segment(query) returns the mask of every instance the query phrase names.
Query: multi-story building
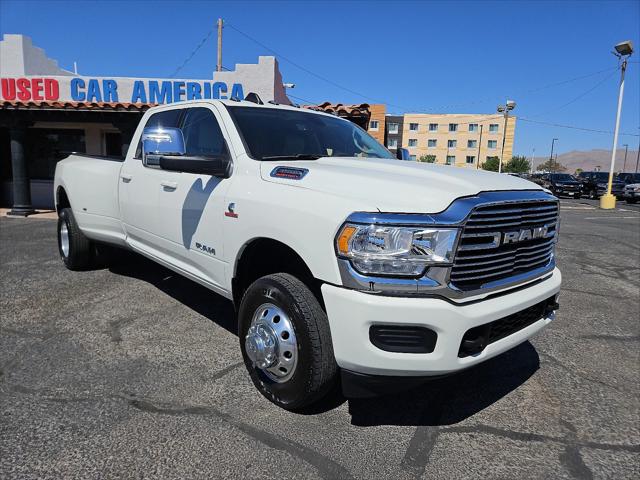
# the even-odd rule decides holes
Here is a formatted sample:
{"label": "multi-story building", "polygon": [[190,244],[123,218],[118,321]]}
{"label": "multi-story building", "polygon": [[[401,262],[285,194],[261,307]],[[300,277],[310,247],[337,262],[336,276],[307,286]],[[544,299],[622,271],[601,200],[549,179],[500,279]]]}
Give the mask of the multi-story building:
{"label": "multi-story building", "polygon": [[[420,161],[431,156],[435,156],[435,163],[478,168],[491,157],[500,157],[504,135],[504,116],[497,114],[405,114],[399,122],[395,116],[392,121],[388,115],[387,121],[402,126],[398,145],[408,149],[412,159]],[[505,162],[512,157],[516,118],[510,116],[507,124],[503,158]],[[388,141],[395,137],[387,135]],[[391,145],[387,144],[388,148],[392,149]]]}
{"label": "multi-story building", "polygon": [[404,117],[401,115],[387,115],[385,129],[384,144],[388,149],[394,153],[398,150],[396,149],[403,146],[403,131]]}

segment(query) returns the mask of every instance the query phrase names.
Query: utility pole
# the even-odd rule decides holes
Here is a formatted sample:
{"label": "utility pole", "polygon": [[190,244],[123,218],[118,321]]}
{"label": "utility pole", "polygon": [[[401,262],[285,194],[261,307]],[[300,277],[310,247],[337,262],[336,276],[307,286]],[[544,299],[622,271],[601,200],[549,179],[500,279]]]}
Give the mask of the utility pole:
{"label": "utility pole", "polygon": [[613,142],[611,161],[607,189],[607,193],[600,198],[600,208],[605,209],[614,209],[616,205],[616,197],[611,193],[615,162],[616,149],[618,138],[620,120],[624,90],[624,83],[625,73],[627,66],[627,59],[633,52],[633,47],[631,41],[627,41],[619,44],[614,47],[616,51],[615,55],[622,61],[621,66],[621,74],[618,100]]}
{"label": "utility pole", "polygon": [[506,139],[507,129],[509,115],[509,111],[514,109],[517,104],[513,101],[508,99],[505,105],[500,105],[496,108],[499,113],[503,113],[504,117],[503,137],[501,153],[499,163],[499,168],[498,173],[502,172],[503,159],[504,155],[504,151]]}
{"label": "utility pole", "polygon": [[554,156],[553,158],[554,147],[555,141],[559,139],[557,138],[553,138],[552,141],[550,157],[549,169],[552,170],[553,168]]}
{"label": "utility pole", "polygon": [[628,149],[628,144],[624,144],[625,150],[624,160],[622,172],[625,172],[626,170],[626,165]]}
{"label": "utility pole", "polygon": [[218,18],[217,25],[217,62],[216,71],[221,73],[222,69],[222,36],[223,22],[222,18]]}
{"label": "utility pole", "polygon": [[479,125],[480,131],[479,135],[478,148],[478,157],[476,165],[476,169],[479,169],[480,167],[481,152],[482,142],[483,125],[481,124]]}
{"label": "utility pole", "polygon": [[639,141],[637,155],[635,171],[635,173],[638,173],[638,169],[640,161],[640,138]]}

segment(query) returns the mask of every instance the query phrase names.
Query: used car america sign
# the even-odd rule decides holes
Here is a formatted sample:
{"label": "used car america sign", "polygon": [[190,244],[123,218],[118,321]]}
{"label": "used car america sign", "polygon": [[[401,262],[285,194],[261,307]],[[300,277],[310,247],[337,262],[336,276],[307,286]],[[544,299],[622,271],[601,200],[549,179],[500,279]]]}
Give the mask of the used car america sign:
{"label": "used car america sign", "polygon": [[220,81],[160,79],[111,78],[99,77],[94,78],[74,76],[57,76],[43,77],[32,76],[16,78],[0,78],[2,100],[10,101],[36,101],[109,102],[121,102],[163,104],[187,100],[210,99],[244,98],[243,85],[239,83],[228,84]]}

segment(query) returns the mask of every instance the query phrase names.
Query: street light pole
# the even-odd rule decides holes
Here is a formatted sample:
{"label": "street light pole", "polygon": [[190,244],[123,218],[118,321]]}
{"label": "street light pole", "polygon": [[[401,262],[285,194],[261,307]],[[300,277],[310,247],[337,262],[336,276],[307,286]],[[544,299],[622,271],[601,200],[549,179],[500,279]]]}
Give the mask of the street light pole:
{"label": "street light pole", "polygon": [[621,112],[624,90],[624,83],[625,73],[627,66],[627,58],[633,53],[633,49],[631,41],[626,41],[615,46],[616,56],[622,60],[621,67],[621,75],[617,108],[616,119],[613,142],[611,161],[607,189],[607,193],[600,198],[600,208],[605,209],[614,209],[616,204],[616,197],[611,193],[615,162],[616,149],[618,138]]}
{"label": "street light pole", "polygon": [[517,104],[513,101],[508,99],[504,106],[500,105],[496,108],[499,113],[503,113],[504,117],[503,137],[502,142],[502,146],[501,153],[499,161],[499,168],[498,173],[502,172],[503,159],[506,140],[507,126],[508,125],[509,111],[514,109]]}

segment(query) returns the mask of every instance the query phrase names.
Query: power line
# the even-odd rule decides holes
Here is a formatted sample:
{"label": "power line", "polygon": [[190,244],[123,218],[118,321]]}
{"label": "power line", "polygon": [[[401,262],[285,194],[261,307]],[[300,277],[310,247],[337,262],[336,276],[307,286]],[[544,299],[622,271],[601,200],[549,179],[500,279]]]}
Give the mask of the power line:
{"label": "power line", "polygon": [[544,112],[533,115],[530,116],[533,118],[535,118],[546,115],[546,114],[556,112],[574,103],[580,99],[587,95],[611,78],[616,74],[618,70],[616,66],[616,70],[598,82],[592,87],[587,90],[571,100],[564,104],[551,110],[548,110]]}
{"label": "power line", "polygon": [[388,105],[407,110],[407,108],[402,106],[396,105],[373,98],[349,88],[341,85],[325,77],[314,72],[277,52],[258,40],[252,37],[231,24],[227,23],[226,26],[234,30],[240,34],[278,57],[310,75],[315,77],[338,88],[363,98],[376,103],[385,103]]}
{"label": "power line", "polygon": [[[613,132],[609,131],[573,126],[540,121],[534,120],[528,118],[520,117],[516,117],[522,121],[544,125],[557,127],[577,130],[598,133],[609,134],[613,134]],[[640,137],[640,134],[624,133],[621,132],[620,135],[630,136],[635,137]]]}
{"label": "power line", "polygon": [[174,78],[187,64],[194,56],[199,50],[206,43],[213,33],[213,28],[207,34],[194,49],[188,57],[184,61],[180,66],[175,69],[173,73],[168,78]]}

